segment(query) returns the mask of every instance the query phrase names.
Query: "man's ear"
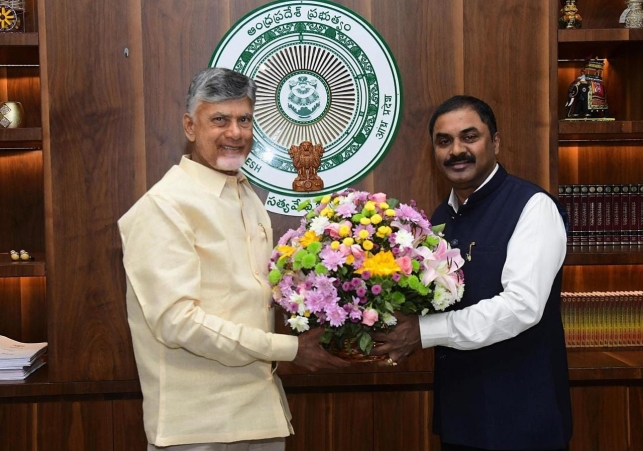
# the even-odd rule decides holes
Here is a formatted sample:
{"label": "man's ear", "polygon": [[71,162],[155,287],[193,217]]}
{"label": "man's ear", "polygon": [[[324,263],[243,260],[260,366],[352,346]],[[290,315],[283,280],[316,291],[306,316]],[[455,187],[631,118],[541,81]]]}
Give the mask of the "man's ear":
{"label": "man's ear", "polygon": [[194,142],[196,138],[194,130],[194,126],[195,126],[194,122],[191,116],[186,112],[183,116],[183,126],[184,132],[187,138],[190,142]]}
{"label": "man's ear", "polygon": [[499,132],[496,132],[493,139],[494,147],[494,151],[495,155],[498,155],[499,153],[500,147],[500,137]]}

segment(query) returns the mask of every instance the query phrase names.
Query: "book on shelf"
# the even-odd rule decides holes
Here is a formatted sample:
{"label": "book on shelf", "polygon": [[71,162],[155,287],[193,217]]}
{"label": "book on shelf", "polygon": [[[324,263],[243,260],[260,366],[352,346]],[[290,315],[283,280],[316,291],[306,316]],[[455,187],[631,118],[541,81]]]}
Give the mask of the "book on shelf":
{"label": "book on shelf", "polygon": [[47,342],[35,343],[22,343],[0,335],[0,381],[15,380],[24,380],[36,370],[45,364],[44,356],[47,350]]}
{"label": "book on shelf", "polygon": [[569,216],[568,243],[575,246],[592,246],[597,245],[620,246],[637,246],[643,244],[643,184],[572,184],[560,185],[558,195],[562,206]]}
{"label": "book on shelf", "polygon": [[624,292],[562,292],[561,297],[561,307],[567,347],[573,348],[580,347],[616,347],[643,346],[643,291],[632,291]]}

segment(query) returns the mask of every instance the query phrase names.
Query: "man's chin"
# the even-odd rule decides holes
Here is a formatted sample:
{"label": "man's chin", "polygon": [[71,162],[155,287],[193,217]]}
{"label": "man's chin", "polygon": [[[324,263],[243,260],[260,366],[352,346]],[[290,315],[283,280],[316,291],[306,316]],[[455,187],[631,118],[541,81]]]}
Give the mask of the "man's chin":
{"label": "man's chin", "polygon": [[245,163],[245,159],[239,159],[235,158],[233,159],[221,158],[216,161],[215,169],[224,172],[235,172],[239,170],[243,165]]}

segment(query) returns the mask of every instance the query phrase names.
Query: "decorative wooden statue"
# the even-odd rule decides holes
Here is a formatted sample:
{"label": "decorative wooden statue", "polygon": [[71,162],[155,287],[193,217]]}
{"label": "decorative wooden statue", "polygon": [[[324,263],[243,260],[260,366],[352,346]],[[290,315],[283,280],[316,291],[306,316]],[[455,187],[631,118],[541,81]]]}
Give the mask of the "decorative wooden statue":
{"label": "decorative wooden statue", "polygon": [[293,164],[298,174],[292,185],[294,191],[299,192],[305,192],[318,191],[324,188],[324,183],[317,173],[321,162],[321,158],[325,148],[320,144],[314,145],[309,141],[304,141],[298,146],[292,145],[289,150],[289,154],[293,160]]}
{"label": "decorative wooden statue", "polygon": [[567,118],[574,119],[580,119],[597,118],[607,120],[608,108],[605,89],[602,78],[602,73],[604,64],[603,60],[590,58],[587,61],[585,68],[581,70],[581,74],[570,86],[568,90],[568,95],[569,99],[565,105],[567,109]]}
{"label": "decorative wooden statue", "polygon": [[576,0],[565,0],[565,4],[561,9],[561,17],[559,17],[559,28],[563,29],[582,28],[582,18],[578,12],[578,9],[576,5]]}

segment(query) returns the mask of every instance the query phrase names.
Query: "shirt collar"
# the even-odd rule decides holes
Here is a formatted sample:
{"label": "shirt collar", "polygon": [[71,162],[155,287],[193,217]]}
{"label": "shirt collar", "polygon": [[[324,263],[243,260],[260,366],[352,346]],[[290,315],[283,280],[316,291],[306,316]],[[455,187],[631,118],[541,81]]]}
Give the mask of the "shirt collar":
{"label": "shirt collar", "polygon": [[239,170],[236,175],[227,175],[198,163],[193,161],[190,155],[183,155],[179,164],[179,167],[202,186],[216,195],[220,197],[226,183],[231,182],[240,183],[246,180],[245,175]]}
{"label": "shirt collar", "polygon": [[[452,188],[448,201],[448,205],[452,207],[455,212],[457,212],[459,208],[459,202],[457,196]],[[500,164],[496,163],[493,171],[485,180],[474,192],[479,191],[483,187],[491,180],[498,170]],[[463,204],[463,205],[467,203],[468,199],[466,199]]]}

